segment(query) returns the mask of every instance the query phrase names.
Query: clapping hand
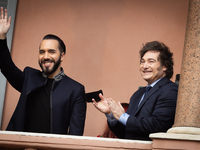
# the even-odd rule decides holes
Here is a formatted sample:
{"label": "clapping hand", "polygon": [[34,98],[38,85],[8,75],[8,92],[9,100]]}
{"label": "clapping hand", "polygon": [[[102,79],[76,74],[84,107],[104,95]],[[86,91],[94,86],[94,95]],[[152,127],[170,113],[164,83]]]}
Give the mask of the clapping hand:
{"label": "clapping hand", "polygon": [[93,99],[93,105],[100,111],[105,114],[110,114],[112,113],[114,117],[115,117],[118,121],[120,117],[125,111],[123,107],[120,102],[116,103],[113,99],[109,98],[109,99],[104,98],[102,94],[99,94],[99,96],[101,99],[101,101],[97,102]]}
{"label": "clapping hand", "polygon": [[107,99],[103,97],[103,96],[100,92],[99,96],[101,99],[101,101],[97,102],[96,103],[95,99],[92,99],[93,103],[94,106],[100,111],[105,114],[110,114],[111,112],[109,107],[107,103]]}
{"label": "clapping hand", "polygon": [[107,103],[110,109],[110,110],[115,118],[116,118],[118,121],[120,117],[124,112],[125,114],[125,110],[119,101],[117,104],[112,98],[108,99],[107,98]]}

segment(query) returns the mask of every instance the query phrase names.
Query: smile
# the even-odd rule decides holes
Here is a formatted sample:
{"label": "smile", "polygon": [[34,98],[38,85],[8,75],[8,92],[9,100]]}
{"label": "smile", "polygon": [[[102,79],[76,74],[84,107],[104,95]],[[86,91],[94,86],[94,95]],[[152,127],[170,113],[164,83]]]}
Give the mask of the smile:
{"label": "smile", "polygon": [[51,63],[44,63],[44,66],[47,67],[51,65]]}
{"label": "smile", "polygon": [[43,63],[45,67],[49,67],[52,63],[52,61],[45,61],[41,62]]}
{"label": "smile", "polygon": [[151,73],[153,71],[141,71],[144,73]]}

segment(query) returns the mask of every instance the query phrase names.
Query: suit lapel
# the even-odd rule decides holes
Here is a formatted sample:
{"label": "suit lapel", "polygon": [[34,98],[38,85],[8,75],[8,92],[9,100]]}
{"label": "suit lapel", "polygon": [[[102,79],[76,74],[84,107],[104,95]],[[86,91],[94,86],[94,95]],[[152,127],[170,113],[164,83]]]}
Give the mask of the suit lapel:
{"label": "suit lapel", "polygon": [[152,95],[158,90],[159,90],[160,87],[165,84],[168,80],[165,76],[164,78],[159,81],[155,86],[154,84],[154,88],[153,86],[150,91],[146,94],[144,98],[140,104],[137,108],[134,114],[135,116],[137,112],[142,108],[145,103],[150,97]]}
{"label": "suit lapel", "polygon": [[142,108],[145,103],[149,98],[152,94],[153,94],[159,89],[158,86],[155,85],[152,89],[151,87],[151,89],[146,95],[140,104],[137,108],[137,110],[136,110],[134,115]]}
{"label": "suit lapel", "polygon": [[129,110],[128,108],[127,113],[131,114],[135,114],[136,109],[137,111],[138,105],[138,104],[140,100],[141,99],[143,94],[144,94],[145,90],[145,88],[141,89],[139,90],[141,91],[138,91],[137,95],[135,95],[134,99],[129,107]]}

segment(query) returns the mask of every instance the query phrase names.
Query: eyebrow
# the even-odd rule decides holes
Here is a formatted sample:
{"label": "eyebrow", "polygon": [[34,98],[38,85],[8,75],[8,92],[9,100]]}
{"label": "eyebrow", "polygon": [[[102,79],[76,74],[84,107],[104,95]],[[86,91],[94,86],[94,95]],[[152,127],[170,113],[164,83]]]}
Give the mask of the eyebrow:
{"label": "eyebrow", "polygon": [[156,59],[152,58],[147,59],[150,60],[155,60],[156,62]]}
{"label": "eyebrow", "polygon": [[156,62],[157,60],[153,58],[149,58],[146,60],[145,60],[142,58],[140,61],[141,64],[144,60],[146,62],[147,61],[152,61]]}
{"label": "eyebrow", "polygon": [[57,51],[54,49],[48,49],[48,51]]}
{"label": "eyebrow", "polygon": [[[54,49],[49,49],[47,51],[57,51]],[[39,49],[39,51],[46,51],[44,49]]]}
{"label": "eyebrow", "polygon": [[[151,58],[146,59],[149,60],[155,60],[157,59]],[[143,57],[141,60],[145,60]]]}

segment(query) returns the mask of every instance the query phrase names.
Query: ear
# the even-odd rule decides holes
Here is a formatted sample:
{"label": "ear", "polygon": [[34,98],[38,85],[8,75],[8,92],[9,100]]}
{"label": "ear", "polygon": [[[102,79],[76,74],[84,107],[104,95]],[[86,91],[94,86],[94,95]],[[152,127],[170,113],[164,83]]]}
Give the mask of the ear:
{"label": "ear", "polygon": [[65,56],[64,52],[62,52],[61,57],[61,63],[64,59],[64,54]]}
{"label": "ear", "polygon": [[167,69],[167,67],[163,66],[163,71],[165,72]]}

